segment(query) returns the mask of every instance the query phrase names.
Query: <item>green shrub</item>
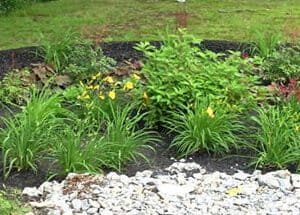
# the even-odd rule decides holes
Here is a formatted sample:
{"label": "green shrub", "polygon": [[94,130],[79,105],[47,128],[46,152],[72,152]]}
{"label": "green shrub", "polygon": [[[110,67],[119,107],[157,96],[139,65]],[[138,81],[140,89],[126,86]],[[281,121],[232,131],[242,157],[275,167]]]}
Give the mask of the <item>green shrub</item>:
{"label": "green shrub", "polygon": [[171,132],[175,132],[176,135],[171,145],[176,148],[179,156],[184,157],[200,151],[205,151],[209,153],[223,153],[228,152],[232,149],[238,147],[239,138],[237,135],[241,132],[243,128],[237,119],[237,115],[231,112],[225,110],[227,109],[224,105],[215,103],[210,103],[209,100],[205,98],[199,102],[196,102],[194,106],[185,111],[180,110],[177,112],[172,112],[171,117],[166,120],[167,127]]}
{"label": "green shrub", "polygon": [[191,36],[184,33],[178,35],[168,35],[161,48],[156,48],[147,43],[140,44],[137,49],[144,52],[146,59],[142,72],[146,79],[145,89],[147,99],[146,106],[150,113],[148,121],[153,124],[154,122],[161,121],[168,112],[195,102],[195,100],[210,96],[212,100],[221,100],[228,104],[233,109],[242,109],[254,101],[254,94],[251,88],[255,88],[256,78],[248,73],[251,66],[249,62],[252,59],[242,59],[239,53],[231,53],[229,57],[224,60],[219,59],[224,58],[224,54],[216,54],[210,51],[202,51],[197,47],[190,45],[197,40]]}
{"label": "green shrub", "polygon": [[248,147],[253,148],[257,153],[254,162],[255,165],[260,167],[285,168],[292,164],[299,164],[300,158],[300,108],[299,103],[295,100],[291,100],[289,103],[278,106],[273,106],[262,108],[257,110],[258,116],[252,118],[257,124],[258,127],[252,128],[257,132],[252,136],[256,143],[257,144],[248,144]]}
{"label": "green shrub", "polygon": [[80,79],[85,78],[97,72],[102,72],[112,68],[115,63],[114,60],[103,55],[103,53],[100,47],[94,47],[91,41],[82,39],[77,33],[71,31],[67,31],[64,35],[56,37],[51,40],[43,39],[43,44],[42,48],[44,55],[46,63],[53,65],[58,72],[62,73],[66,73],[70,75],[74,78]]}
{"label": "green shrub", "polygon": [[263,71],[262,72],[262,77],[265,79],[278,82],[285,82],[291,79],[299,79],[300,77],[300,47],[283,47],[276,51],[271,55],[264,59],[262,66]]}
{"label": "green shrub", "polygon": [[12,169],[21,170],[29,170],[27,169],[37,170],[37,163],[47,150],[49,146],[55,142],[56,133],[59,127],[63,125],[63,115],[67,112],[60,106],[61,98],[57,95],[50,95],[48,91],[44,91],[39,93],[34,92],[21,113],[17,113],[14,117],[6,118],[2,118],[4,125],[0,132],[0,144],[3,162],[3,175],[7,178]]}
{"label": "green shrub", "polygon": [[35,86],[30,80],[30,72],[26,69],[25,69],[21,71],[13,71],[6,74],[2,80],[0,80],[0,103],[4,103],[6,105],[22,105],[30,95],[30,93],[35,87]]}

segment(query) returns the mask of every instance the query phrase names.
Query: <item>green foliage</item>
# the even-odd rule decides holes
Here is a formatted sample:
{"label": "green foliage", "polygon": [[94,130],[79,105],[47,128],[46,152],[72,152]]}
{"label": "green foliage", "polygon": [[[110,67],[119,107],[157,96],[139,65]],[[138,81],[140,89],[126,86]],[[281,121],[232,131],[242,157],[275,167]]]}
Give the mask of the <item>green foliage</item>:
{"label": "green foliage", "polygon": [[148,128],[139,128],[138,125],[144,117],[146,113],[142,114],[136,110],[134,105],[127,105],[123,107],[118,106],[114,108],[113,105],[111,111],[112,115],[109,113],[104,115],[108,122],[106,130],[104,137],[102,141],[100,141],[100,146],[103,145],[108,147],[107,149],[102,151],[102,155],[107,157],[108,161],[104,163],[112,168],[116,168],[120,171],[123,164],[129,161],[138,159],[139,157],[148,160],[141,152],[141,150],[146,149],[153,149],[150,144],[159,140],[154,133],[146,129]]}
{"label": "green foliage", "polygon": [[2,118],[4,125],[0,133],[0,144],[3,162],[3,175],[7,178],[12,169],[23,170],[31,169],[37,171],[37,163],[51,144],[55,143],[55,136],[59,126],[63,125],[63,115],[65,114],[65,110],[60,106],[61,98],[57,95],[51,95],[47,90],[39,93],[34,92],[21,113],[17,113],[14,117]]}
{"label": "green foliage", "polygon": [[258,54],[260,57],[265,58],[266,58],[273,54],[279,46],[281,42],[282,38],[281,34],[275,33],[266,32],[262,30],[256,30],[254,34],[255,39],[253,52]]}
{"label": "green foliage", "polygon": [[62,73],[66,73],[77,79],[85,78],[92,74],[96,72],[102,72],[112,68],[115,63],[114,60],[103,55],[103,53],[100,47],[94,47],[91,41],[82,39],[76,32],[68,31],[63,35],[55,38],[51,40],[43,39],[44,41],[42,48],[45,58],[46,63],[53,65],[58,72]]}
{"label": "green foliage", "polygon": [[123,107],[113,105],[110,101],[109,103],[110,110],[99,108],[102,117],[101,120],[96,121],[92,121],[87,118],[84,120],[77,120],[76,124],[65,128],[58,140],[53,149],[52,156],[53,161],[59,165],[63,169],[62,173],[64,174],[70,172],[90,172],[94,173],[100,171],[104,168],[114,169],[120,171],[123,164],[129,161],[134,160],[139,157],[146,159],[140,151],[146,148],[153,149],[149,144],[158,140],[154,135],[154,133],[147,130],[145,128],[137,130],[137,125],[145,115],[139,113],[133,113],[134,109],[133,105],[127,105]]}
{"label": "green foliage", "polygon": [[[96,135],[88,128],[92,127],[86,123],[85,123],[80,120],[78,118],[76,123],[70,125],[66,125],[62,132],[58,136],[57,142],[51,148],[52,150],[50,154],[51,160],[59,166],[59,171],[54,174],[66,174],[70,172],[75,172],[79,173],[88,172],[99,172],[102,165],[101,157],[98,157],[97,152],[97,146],[93,140],[96,138],[102,138],[98,135]],[[91,134],[93,137],[91,141],[90,138]]]}
{"label": "green foliage", "polygon": [[276,51],[274,51],[272,55],[270,55],[264,59],[262,66],[263,69],[262,74],[263,78],[268,80],[275,81],[281,81],[285,82],[291,79],[296,79],[300,78],[300,47],[295,46],[297,47],[283,47]]}
{"label": "green foliage", "polygon": [[[17,196],[21,195],[20,194],[19,192],[17,193],[12,193],[14,194],[9,193],[9,194],[5,191],[0,191],[0,214],[3,215],[20,215],[25,214],[29,212],[29,209],[22,206],[20,202],[18,201]],[[9,192],[11,192],[10,190]]]}
{"label": "green foliage", "polygon": [[0,80],[0,103],[22,105],[29,96],[31,91],[31,90],[35,88],[34,84],[30,82],[29,77],[30,79],[30,72],[25,69],[21,71],[13,71],[6,74],[2,80]]}
{"label": "green foliage", "polygon": [[293,99],[289,103],[278,106],[272,106],[263,108],[257,110],[258,115],[252,119],[256,122],[257,126],[252,129],[257,132],[252,136],[256,143],[255,145],[248,143],[248,147],[253,148],[257,153],[254,162],[255,165],[260,167],[285,168],[292,164],[299,164],[300,160],[300,107],[298,102]]}
{"label": "green foliage", "polygon": [[150,112],[150,118],[148,118],[150,123],[161,121],[168,112],[190,104],[194,103],[197,98],[202,98],[211,95],[211,99],[217,101],[222,100],[234,109],[242,109],[254,101],[254,93],[250,90],[256,84],[256,77],[248,75],[251,68],[250,59],[241,59],[240,53],[231,53],[229,57],[224,60],[219,59],[225,56],[221,54],[216,54],[210,51],[202,51],[197,47],[190,45],[197,40],[190,35],[181,32],[180,35],[169,35],[165,38],[162,48],[156,48],[147,43],[142,43],[136,48],[144,52],[146,59],[142,72],[146,79],[147,83],[145,86],[145,90],[149,98],[147,102],[147,108]]}
{"label": "green foliage", "polygon": [[6,14],[10,12],[15,10],[16,9],[22,8],[27,5],[31,3],[40,2],[44,2],[51,1],[53,0],[1,0],[0,3],[0,15],[2,14]]}
{"label": "green foliage", "polygon": [[176,136],[172,142],[171,146],[176,147],[179,156],[184,157],[200,151],[205,151],[209,153],[224,153],[229,151],[234,148],[238,148],[238,142],[241,141],[237,134],[241,133],[243,128],[237,119],[237,115],[229,111],[227,111],[225,106],[217,103],[210,103],[209,100],[205,98],[199,102],[196,102],[194,106],[189,108],[185,111],[180,110],[177,112],[172,112],[170,118],[166,120],[167,127],[171,132],[175,132]]}

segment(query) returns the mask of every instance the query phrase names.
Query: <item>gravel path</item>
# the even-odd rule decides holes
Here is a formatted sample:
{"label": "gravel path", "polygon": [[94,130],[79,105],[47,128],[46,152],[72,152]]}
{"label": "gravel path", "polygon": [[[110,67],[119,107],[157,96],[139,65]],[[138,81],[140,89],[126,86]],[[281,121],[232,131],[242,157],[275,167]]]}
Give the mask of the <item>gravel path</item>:
{"label": "gravel path", "polygon": [[179,215],[184,214],[240,214],[300,214],[300,175],[292,174],[286,170],[272,172],[262,175],[260,171],[255,171],[251,174],[240,172],[230,175],[216,171],[210,174],[198,164],[191,162],[176,162],[164,170],[137,172],[136,176],[130,177],[112,172],[104,176],[100,175],[96,176],[88,175],[69,174],[67,178],[61,183],[53,182],[46,182],[38,188],[24,188],[23,194],[35,209],[37,214],[65,215],[74,214],[82,215],[89,214],[118,215],[169,214]]}

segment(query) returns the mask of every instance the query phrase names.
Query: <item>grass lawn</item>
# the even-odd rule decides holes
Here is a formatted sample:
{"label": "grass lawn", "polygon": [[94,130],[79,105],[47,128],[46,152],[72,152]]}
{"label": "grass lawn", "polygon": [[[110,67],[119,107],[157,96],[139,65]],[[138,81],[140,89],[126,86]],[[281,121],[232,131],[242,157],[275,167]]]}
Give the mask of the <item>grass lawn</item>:
{"label": "grass lawn", "polygon": [[274,32],[283,32],[286,38],[300,36],[300,0],[187,0],[186,6],[179,4],[174,0],[58,0],[52,2],[35,4],[22,10],[17,11],[6,17],[0,17],[0,49],[16,48],[18,47],[36,45],[40,43],[41,33],[48,37],[54,34],[63,34],[68,28],[72,28],[81,32],[84,36],[92,38],[99,41],[105,39],[106,41],[127,40],[139,40],[158,39],[158,33],[163,31],[168,27],[171,31],[177,28],[176,13],[183,11],[187,11],[188,15],[187,26],[190,32],[204,39],[220,39],[237,40],[241,41],[251,39],[254,29],[259,29],[270,30]]}

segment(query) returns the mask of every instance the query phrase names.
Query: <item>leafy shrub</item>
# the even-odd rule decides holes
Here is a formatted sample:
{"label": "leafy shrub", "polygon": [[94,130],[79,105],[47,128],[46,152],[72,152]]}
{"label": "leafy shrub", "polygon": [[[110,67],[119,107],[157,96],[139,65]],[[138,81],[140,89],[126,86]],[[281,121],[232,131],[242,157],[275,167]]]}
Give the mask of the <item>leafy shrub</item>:
{"label": "leafy shrub", "polygon": [[250,59],[242,59],[239,53],[233,53],[224,60],[219,59],[225,56],[208,51],[202,51],[198,48],[190,45],[196,40],[191,36],[183,33],[178,36],[169,34],[161,48],[156,48],[148,43],[143,43],[138,45],[137,49],[144,52],[146,59],[142,72],[146,79],[145,91],[146,91],[147,108],[150,112],[148,121],[152,123],[162,120],[168,112],[195,102],[198,99],[210,96],[212,100],[222,100],[234,109],[241,109],[245,106],[254,101],[254,94],[250,89],[255,87],[256,77],[249,75]]}
{"label": "leafy shrub", "polygon": [[209,99],[204,99],[192,106],[186,111],[179,110],[178,112],[172,112],[171,117],[165,121],[171,132],[175,132],[176,135],[171,145],[177,148],[179,156],[184,157],[200,151],[203,151],[215,153],[221,153],[228,152],[233,148],[237,148],[240,140],[237,135],[242,129],[242,127],[237,119],[236,114],[226,111],[226,107],[220,104],[214,103],[209,103]]}
{"label": "leafy shrub", "polygon": [[274,51],[272,55],[270,55],[264,59],[262,66],[263,70],[262,74],[263,78],[269,80],[279,82],[285,82],[289,80],[290,79],[296,79],[300,78],[300,47],[289,47],[287,48],[282,48],[277,51]]}
{"label": "leafy shrub", "polygon": [[58,72],[62,72],[67,73],[74,77],[78,79],[85,78],[90,75],[94,73],[103,71],[113,68],[111,67],[115,64],[114,60],[103,55],[103,53],[100,47],[93,47],[91,41],[87,40],[81,39],[77,33],[70,31],[52,40],[48,40],[44,39],[44,43],[42,49],[45,55],[45,62],[54,66]]}
{"label": "leafy shrub", "polygon": [[31,169],[37,171],[37,163],[43,154],[47,150],[49,146],[55,142],[55,136],[59,126],[63,125],[63,115],[65,114],[65,110],[60,106],[61,100],[60,96],[56,95],[51,95],[46,91],[39,93],[34,92],[24,109],[21,113],[17,113],[13,118],[1,118],[4,124],[4,128],[1,128],[0,137],[0,145],[2,153],[4,177],[7,177],[12,169],[23,170]]}
{"label": "leafy shrub", "polygon": [[35,86],[30,80],[30,72],[25,69],[21,71],[14,71],[7,73],[1,81],[0,79],[0,102],[6,104],[10,104],[22,105],[29,96],[31,91],[31,90],[35,88]]}
{"label": "leafy shrub", "polygon": [[264,167],[281,168],[285,168],[292,164],[299,164],[300,158],[300,112],[300,108],[299,104],[293,99],[287,103],[280,106],[274,106],[262,108],[257,110],[258,116],[252,118],[257,124],[259,128],[252,128],[257,132],[252,136],[256,142],[254,145],[248,144],[248,146],[254,149],[257,153],[253,163],[257,166]]}
{"label": "leafy shrub", "polygon": [[294,79],[290,79],[287,84],[281,83],[273,83],[269,88],[275,99],[275,103],[281,103],[291,99],[292,98],[294,98],[300,101],[300,86],[299,81],[298,81]]}
{"label": "leafy shrub", "polygon": [[[19,215],[28,213],[30,211],[29,208],[24,207],[18,200],[19,199],[15,196],[17,195],[20,196],[20,193],[18,193],[14,192],[13,194],[9,193],[8,195],[7,191],[0,191],[0,214],[3,215],[10,215],[17,214]],[[10,189],[9,192],[11,192]]]}

